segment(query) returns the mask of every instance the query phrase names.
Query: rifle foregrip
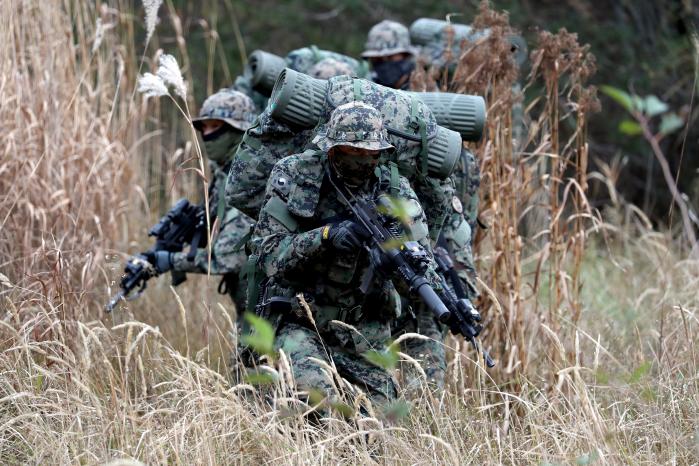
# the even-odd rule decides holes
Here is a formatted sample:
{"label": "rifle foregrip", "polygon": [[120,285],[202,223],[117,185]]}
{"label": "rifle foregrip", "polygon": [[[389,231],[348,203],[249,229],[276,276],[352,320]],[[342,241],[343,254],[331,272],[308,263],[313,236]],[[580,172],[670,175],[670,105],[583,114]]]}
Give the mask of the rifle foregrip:
{"label": "rifle foregrip", "polygon": [[418,287],[417,292],[425,304],[435,315],[441,323],[445,323],[450,319],[451,315],[449,310],[436,293],[428,283],[423,283]]}

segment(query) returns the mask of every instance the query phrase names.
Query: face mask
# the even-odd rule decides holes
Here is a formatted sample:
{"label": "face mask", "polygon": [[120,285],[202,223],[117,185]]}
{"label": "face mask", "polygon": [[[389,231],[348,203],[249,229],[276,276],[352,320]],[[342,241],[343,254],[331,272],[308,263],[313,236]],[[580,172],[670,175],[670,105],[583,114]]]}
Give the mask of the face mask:
{"label": "face mask", "polygon": [[224,125],[225,126],[201,138],[204,140],[204,146],[209,160],[219,164],[223,164],[232,158],[238,145],[242,139],[244,133]]}
{"label": "face mask", "polygon": [[369,155],[352,155],[334,152],[330,156],[330,162],[337,176],[341,178],[343,182],[349,186],[355,187],[359,186],[368,180],[372,175],[379,159]]}
{"label": "face mask", "polygon": [[[373,69],[375,76],[375,83],[389,87],[393,87],[404,76],[409,75],[414,70],[415,66],[414,60],[411,58],[407,58],[400,61],[386,61],[373,65]],[[407,84],[408,80],[406,79],[405,83]]]}

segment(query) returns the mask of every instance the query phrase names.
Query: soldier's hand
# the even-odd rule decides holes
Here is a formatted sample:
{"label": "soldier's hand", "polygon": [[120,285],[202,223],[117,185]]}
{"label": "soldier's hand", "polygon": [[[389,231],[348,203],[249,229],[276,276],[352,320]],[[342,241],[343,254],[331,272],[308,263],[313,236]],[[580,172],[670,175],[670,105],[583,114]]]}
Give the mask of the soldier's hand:
{"label": "soldier's hand", "polygon": [[172,259],[171,257],[172,253],[168,251],[151,251],[143,253],[143,254],[148,261],[155,269],[158,274],[164,273],[172,269]]}
{"label": "soldier's hand", "polygon": [[322,236],[324,241],[331,245],[339,251],[348,252],[354,252],[361,248],[365,242],[370,237],[370,233],[362,226],[355,222],[349,220],[345,220],[337,224],[328,225],[323,228]]}

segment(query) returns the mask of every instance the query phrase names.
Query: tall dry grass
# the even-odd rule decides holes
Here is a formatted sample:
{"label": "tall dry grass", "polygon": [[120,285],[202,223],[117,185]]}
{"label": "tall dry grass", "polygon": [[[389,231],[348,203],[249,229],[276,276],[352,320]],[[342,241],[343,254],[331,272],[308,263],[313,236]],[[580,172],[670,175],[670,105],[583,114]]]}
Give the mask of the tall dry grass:
{"label": "tall dry grass", "polygon": [[[193,153],[182,124],[165,102],[144,102],[133,93],[140,65],[151,72],[159,45],[157,29],[147,50],[137,32],[141,24],[122,3],[96,8],[89,1],[0,2],[8,26],[0,30],[0,117],[2,121],[0,168],[0,303],[0,457],[5,464],[135,463],[216,464],[240,463],[397,464],[572,464],[696,463],[699,459],[698,285],[699,264],[682,258],[669,235],[652,231],[638,209],[624,204],[614,192],[615,165],[589,177],[606,182],[615,201],[603,214],[590,211],[583,196],[587,182],[585,124],[592,101],[585,87],[587,55],[568,34],[543,35],[532,54],[536,66],[523,90],[535,96],[524,110],[532,117],[526,141],[512,141],[515,73],[500,56],[507,18],[484,10],[482,24],[501,29],[487,42],[465,50],[452,90],[485,93],[490,109],[487,141],[478,149],[484,175],[482,216],[490,226],[479,241],[479,257],[489,329],[485,339],[501,362],[498,371],[486,372],[471,360],[476,355],[460,341],[451,339],[447,390],[410,400],[411,408],[342,419],[338,412],[312,424],[302,414],[307,407],[285,396],[284,384],[293,384],[283,358],[276,368],[281,382],[264,401],[255,387],[231,384],[225,361],[234,344],[228,339],[232,310],[225,298],[217,299],[207,278],[194,279],[172,293],[164,279],[154,280],[146,294],[107,319],[100,311],[111,283],[118,279],[121,253],[134,252],[145,244],[145,226],[179,194],[198,195],[202,184],[189,170]],[[168,1],[159,13],[162,21],[178,22]],[[186,63],[182,41],[177,42],[180,61]]]}

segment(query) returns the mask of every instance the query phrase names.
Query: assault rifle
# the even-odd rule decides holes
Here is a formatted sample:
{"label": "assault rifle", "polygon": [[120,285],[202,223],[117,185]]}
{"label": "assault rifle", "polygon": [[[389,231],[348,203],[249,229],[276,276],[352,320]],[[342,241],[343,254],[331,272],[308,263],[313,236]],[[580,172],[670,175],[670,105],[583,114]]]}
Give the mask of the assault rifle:
{"label": "assault rifle", "polygon": [[409,289],[411,293],[418,295],[439,321],[445,323],[450,319],[451,312],[438,296],[425,277],[424,273],[430,260],[423,247],[416,241],[403,241],[396,220],[378,213],[391,207],[390,200],[386,195],[379,197],[377,201],[357,198],[328,170],[327,174],[330,181],[341,199],[351,210],[356,221],[360,224],[370,233],[369,244],[365,246],[373,266],[369,268],[367,273],[362,279],[361,289],[365,294],[373,279],[374,270],[390,272],[401,280]]}
{"label": "assault rifle", "polygon": [[[120,290],[109,302],[105,307],[105,312],[111,312],[121,299],[130,300],[137,298],[145,290],[148,280],[159,274],[149,259],[153,253],[158,251],[181,252],[186,244],[190,245],[188,259],[192,261],[198,248],[206,246],[207,239],[205,211],[203,205],[193,205],[186,199],[180,199],[148,232],[148,237],[155,237],[156,241],[155,245],[147,251],[133,256],[127,261],[120,285]],[[172,285],[177,286],[186,280],[185,272],[171,271]]]}
{"label": "assault rifle", "polygon": [[[420,296],[421,300],[440,322],[447,324],[453,333],[463,335],[478,350],[478,346],[475,339],[482,329],[479,314],[467,298],[457,298],[448,286],[443,274],[441,275],[443,284],[441,296],[437,294],[426,279],[425,274],[431,258],[417,241],[406,241],[401,232],[400,222],[390,213],[393,208],[391,199],[386,195],[381,195],[375,200],[368,200],[354,196],[328,169],[327,175],[341,200],[348,206],[356,220],[371,234],[366,246],[372,265],[363,278],[360,288],[365,293],[373,280],[374,269],[396,278],[408,286],[411,293]],[[494,367],[495,364],[486,351],[482,351],[487,367]]]}

